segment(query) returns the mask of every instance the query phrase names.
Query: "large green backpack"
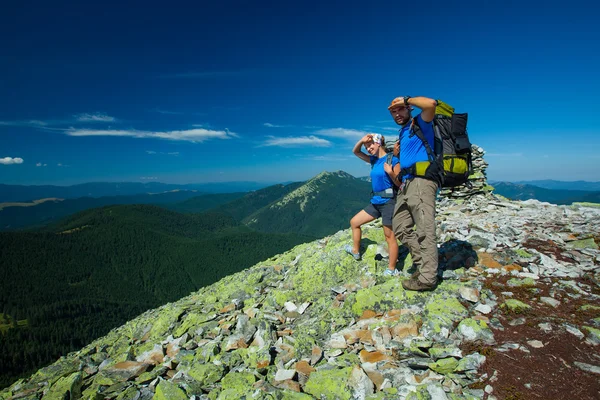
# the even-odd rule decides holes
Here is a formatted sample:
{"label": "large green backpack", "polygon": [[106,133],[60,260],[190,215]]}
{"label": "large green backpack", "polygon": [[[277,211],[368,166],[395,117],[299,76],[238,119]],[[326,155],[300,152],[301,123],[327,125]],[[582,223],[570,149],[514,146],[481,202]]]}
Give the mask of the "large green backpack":
{"label": "large green backpack", "polygon": [[467,113],[460,114],[454,113],[454,108],[441,100],[437,100],[436,114],[433,121],[434,133],[434,149],[432,149],[425,138],[416,118],[413,117],[412,132],[423,141],[429,157],[429,161],[418,162],[412,167],[402,173],[410,173],[415,176],[421,176],[438,182],[444,188],[454,187],[464,184],[471,186],[467,179],[473,172],[471,146],[467,132],[467,123],[468,117]]}

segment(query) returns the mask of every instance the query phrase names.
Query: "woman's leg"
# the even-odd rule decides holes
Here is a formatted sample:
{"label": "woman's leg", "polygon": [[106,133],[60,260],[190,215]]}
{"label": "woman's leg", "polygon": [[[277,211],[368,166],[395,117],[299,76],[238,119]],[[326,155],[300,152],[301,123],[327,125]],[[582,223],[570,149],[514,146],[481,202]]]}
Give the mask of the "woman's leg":
{"label": "woman's leg", "polygon": [[361,226],[366,223],[373,221],[375,218],[367,213],[366,211],[362,210],[356,214],[350,221],[350,225],[352,230],[353,246],[353,251],[356,255],[360,252],[361,230]]}
{"label": "woman's leg", "polygon": [[398,243],[392,228],[392,226],[387,226],[385,225],[383,226],[385,238],[387,242],[388,246],[389,260],[389,264],[388,268],[391,270],[395,270],[398,257]]}

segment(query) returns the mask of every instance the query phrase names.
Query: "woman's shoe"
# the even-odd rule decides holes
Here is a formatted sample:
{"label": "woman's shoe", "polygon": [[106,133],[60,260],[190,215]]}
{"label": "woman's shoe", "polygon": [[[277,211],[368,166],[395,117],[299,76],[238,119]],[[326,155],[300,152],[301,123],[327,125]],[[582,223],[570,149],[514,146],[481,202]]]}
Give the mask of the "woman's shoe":
{"label": "woman's shoe", "polygon": [[361,256],[360,253],[354,253],[351,245],[346,245],[344,248],[345,251],[349,254],[357,261],[361,260]]}

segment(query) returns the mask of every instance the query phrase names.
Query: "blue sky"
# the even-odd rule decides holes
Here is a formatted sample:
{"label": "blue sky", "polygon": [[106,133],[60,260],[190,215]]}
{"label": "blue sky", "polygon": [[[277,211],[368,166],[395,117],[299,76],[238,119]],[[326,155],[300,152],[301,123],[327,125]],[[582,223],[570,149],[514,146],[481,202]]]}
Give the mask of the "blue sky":
{"label": "blue sky", "polygon": [[356,176],[368,175],[370,168],[350,153],[355,141],[369,131],[397,136],[397,129],[386,108],[394,96],[419,95],[442,99],[469,115],[469,131],[472,142],[486,149],[489,180],[600,180],[600,129],[597,122],[597,101],[600,90],[600,28],[597,22],[599,7],[591,2],[517,1],[407,2],[347,2],[225,1],[216,4],[204,2],[29,1],[4,4],[0,20],[0,184],[70,184],[93,181],[153,181],[183,183],[249,180],[273,183],[308,179],[322,171],[344,170]]}

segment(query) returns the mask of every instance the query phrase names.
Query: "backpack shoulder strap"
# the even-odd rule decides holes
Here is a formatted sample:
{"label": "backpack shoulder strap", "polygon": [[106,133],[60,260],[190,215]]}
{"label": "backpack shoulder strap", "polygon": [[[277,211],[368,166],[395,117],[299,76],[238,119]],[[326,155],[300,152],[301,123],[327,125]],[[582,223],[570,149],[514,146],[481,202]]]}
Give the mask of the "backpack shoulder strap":
{"label": "backpack shoulder strap", "polygon": [[414,116],[413,121],[411,126],[412,134],[416,135],[423,143],[424,145],[430,161],[434,161],[435,157],[433,152],[428,142],[425,138],[421,128],[418,122],[418,118]]}

